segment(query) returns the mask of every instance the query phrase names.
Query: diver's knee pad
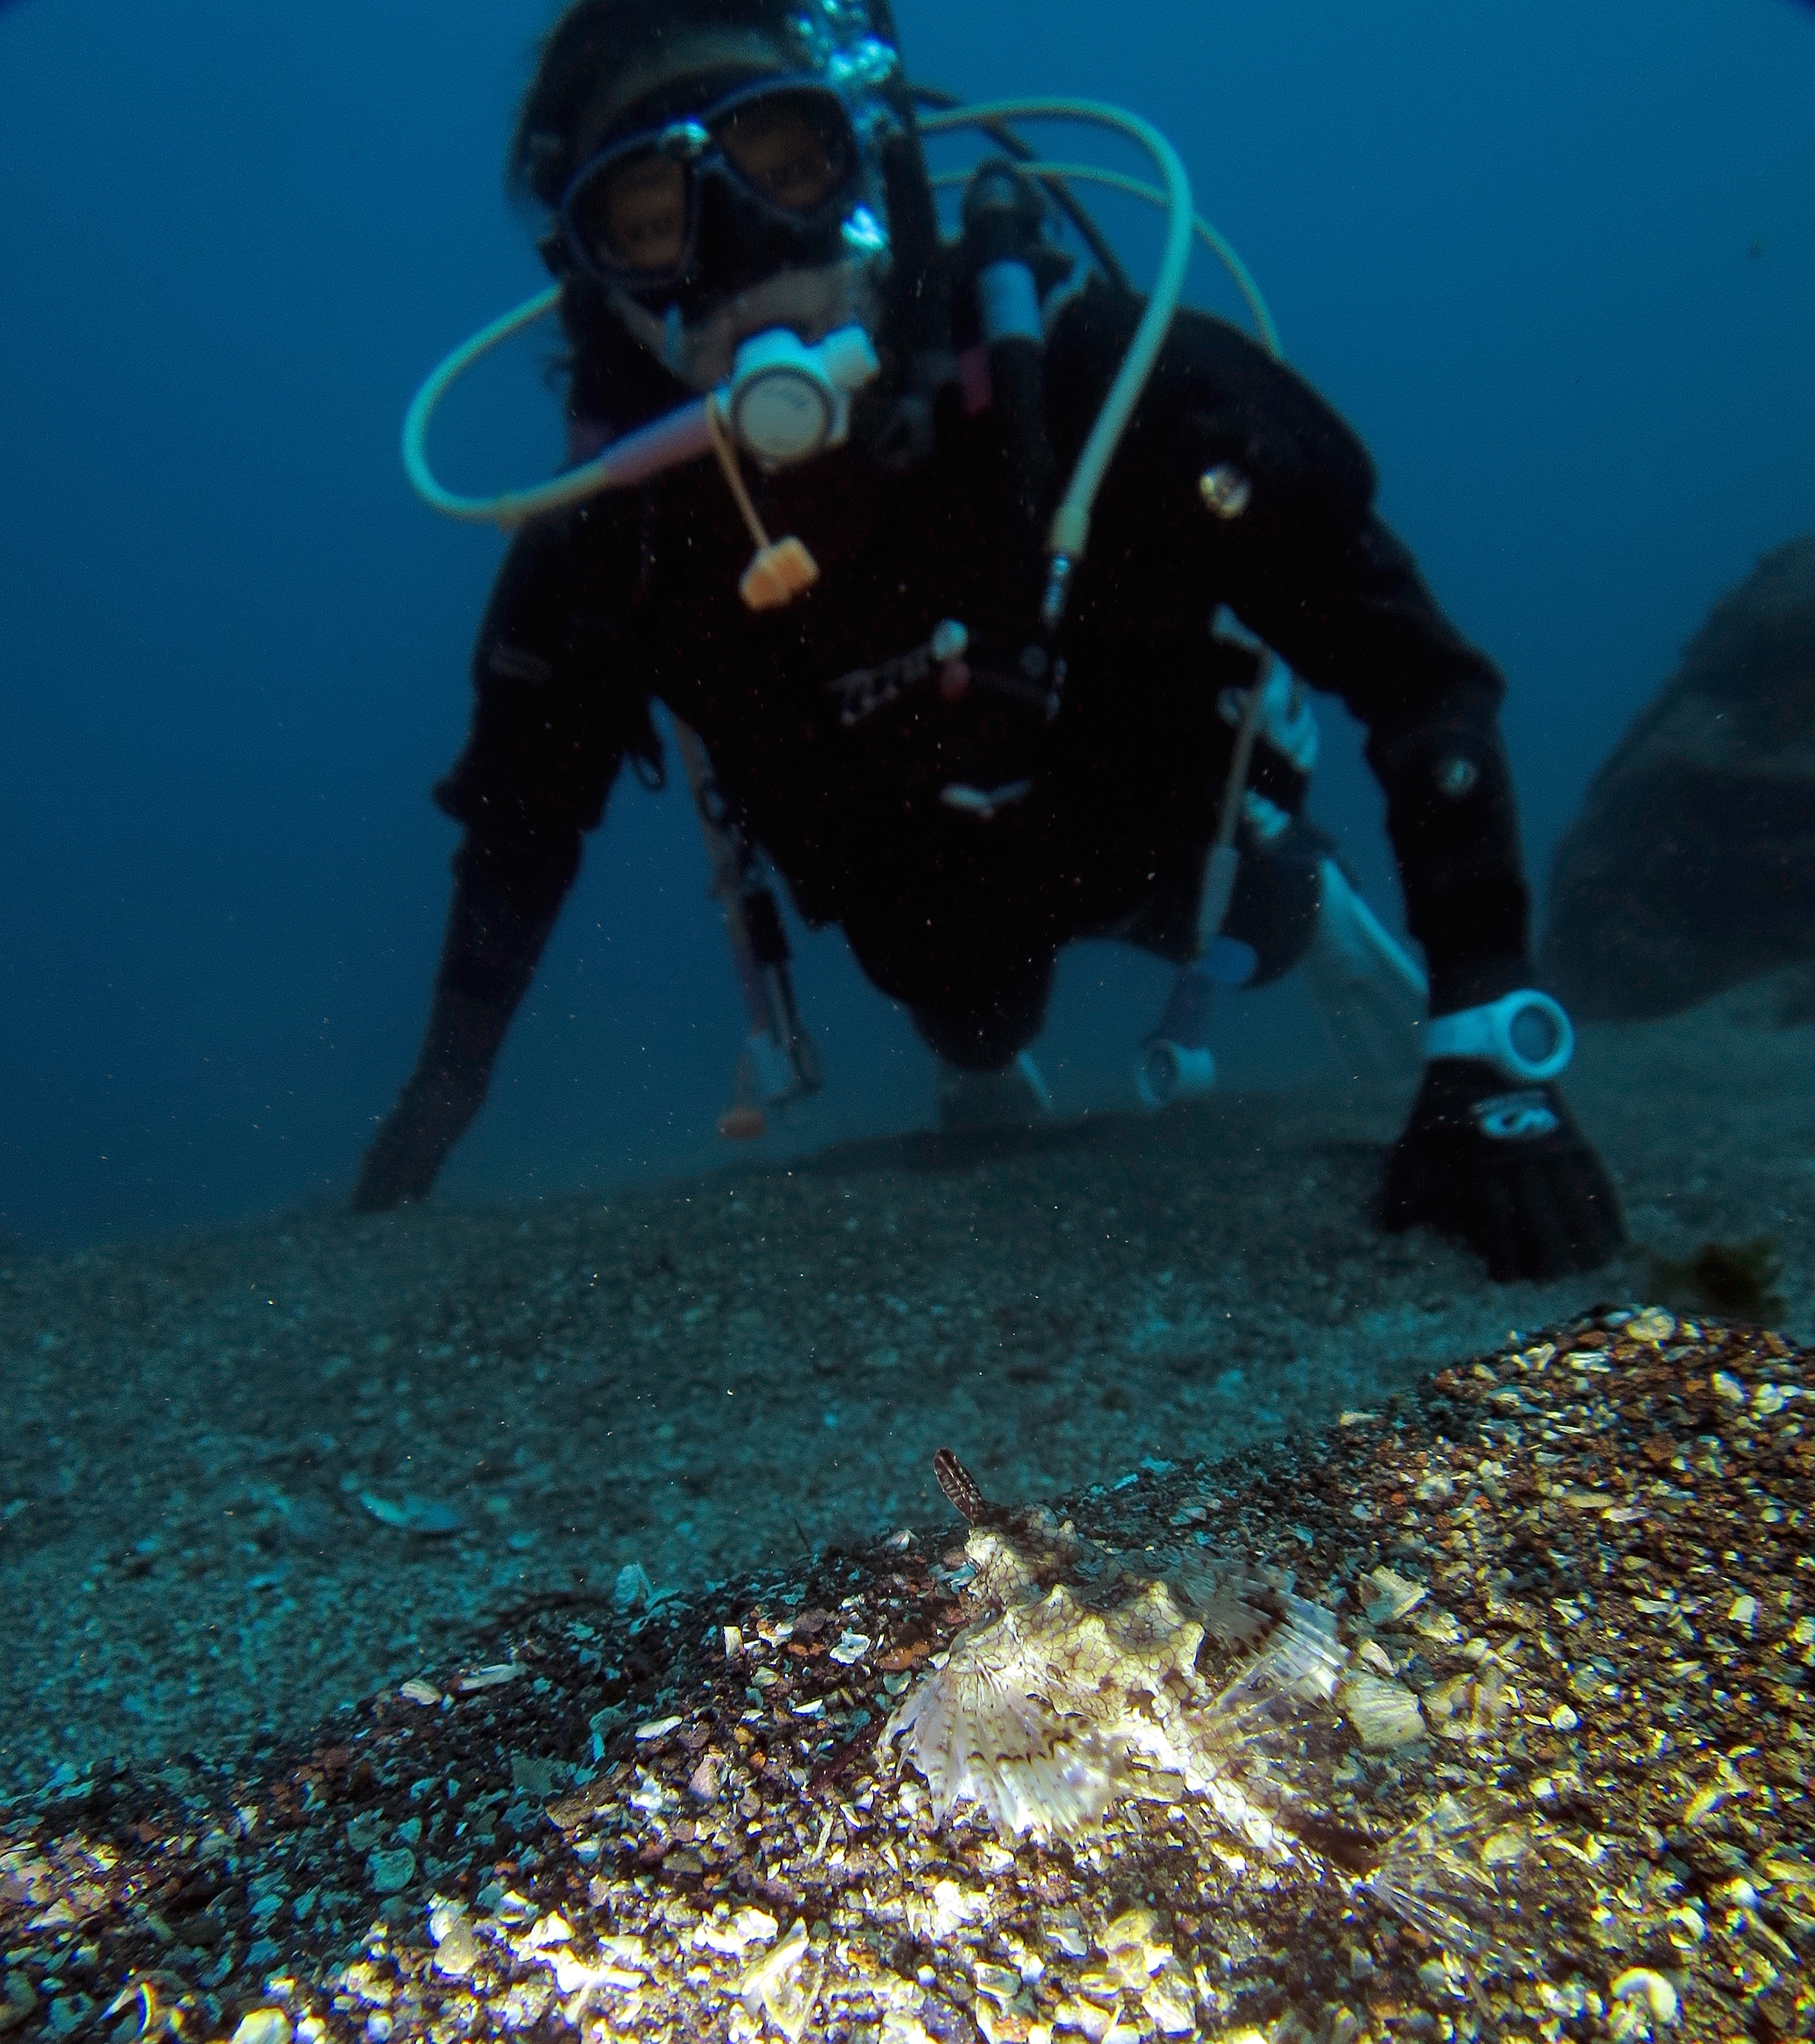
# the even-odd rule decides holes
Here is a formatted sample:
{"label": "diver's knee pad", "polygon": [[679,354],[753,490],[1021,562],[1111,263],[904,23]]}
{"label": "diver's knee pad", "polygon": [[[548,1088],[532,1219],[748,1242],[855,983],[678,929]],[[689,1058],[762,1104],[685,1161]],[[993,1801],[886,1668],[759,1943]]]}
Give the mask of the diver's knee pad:
{"label": "diver's knee pad", "polygon": [[944,1065],[960,1071],[994,1072],[1009,1064],[1037,1035],[1044,1020],[1048,989],[1044,984],[1036,990],[1021,986],[1006,990],[999,1000],[962,1013],[914,1006],[909,1012],[916,1032]]}
{"label": "diver's knee pad", "polygon": [[1053,1102],[1044,1076],[1029,1051],[1024,1050],[999,1070],[986,1071],[961,1068],[941,1062],[939,1068],[936,1100],[938,1124],[943,1132],[974,1131],[1031,1127],[1052,1116]]}

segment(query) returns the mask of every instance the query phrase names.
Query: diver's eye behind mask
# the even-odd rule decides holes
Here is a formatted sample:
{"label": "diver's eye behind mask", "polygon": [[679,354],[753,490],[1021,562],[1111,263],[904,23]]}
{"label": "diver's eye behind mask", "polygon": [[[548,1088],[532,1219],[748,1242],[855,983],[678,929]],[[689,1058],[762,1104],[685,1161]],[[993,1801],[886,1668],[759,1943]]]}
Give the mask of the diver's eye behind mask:
{"label": "diver's eye behind mask", "polygon": [[700,113],[609,141],[586,162],[571,182],[558,209],[563,238],[582,271],[636,291],[678,283],[692,265],[698,245],[703,187],[708,179],[721,179],[740,199],[776,225],[806,235],[833,221],[847,209],[861,181],[862,159],[850,113],[840,94],[817,82],[784,78],[746,87]]}

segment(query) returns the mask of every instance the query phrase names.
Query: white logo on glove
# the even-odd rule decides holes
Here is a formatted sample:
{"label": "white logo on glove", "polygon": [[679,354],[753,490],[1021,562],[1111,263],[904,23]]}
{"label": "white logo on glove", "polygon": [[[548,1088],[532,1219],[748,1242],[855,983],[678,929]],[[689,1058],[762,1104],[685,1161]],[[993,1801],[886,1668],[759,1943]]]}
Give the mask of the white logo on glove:
{"label": "white logo on glove", "polygon": [[1555,1132],[1561,1124],[1544,1092],[1533,1089],[1490,1097],[1475,1103],[1471,1111],[1481,1135],[1498,1141],[1530,1139]]}

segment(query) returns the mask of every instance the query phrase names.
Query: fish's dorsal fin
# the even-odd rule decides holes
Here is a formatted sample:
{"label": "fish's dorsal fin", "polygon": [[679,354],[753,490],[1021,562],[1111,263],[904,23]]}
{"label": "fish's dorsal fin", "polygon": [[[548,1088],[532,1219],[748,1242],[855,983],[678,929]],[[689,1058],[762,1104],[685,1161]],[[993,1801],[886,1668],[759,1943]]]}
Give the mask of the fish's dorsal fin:
{"label": "fish's dorsal fin", "polygon": [[934,1473],[942,1491],[967,1525],[973,1527],[1001,1525],[1006,1516],[1003,1509],[987,1501],[974,1477],[950,1449],[942,1447],[936,1452],[933,1464]]}

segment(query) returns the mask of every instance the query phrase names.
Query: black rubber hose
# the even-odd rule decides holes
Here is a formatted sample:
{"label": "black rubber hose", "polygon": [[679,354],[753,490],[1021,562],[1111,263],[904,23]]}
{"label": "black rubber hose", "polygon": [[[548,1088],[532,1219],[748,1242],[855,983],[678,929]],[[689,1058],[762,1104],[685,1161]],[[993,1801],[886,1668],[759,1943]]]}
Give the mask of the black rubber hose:
{"label": "black rubber hose", "polygon": [[[1061,179],[1040,176],[1037,179],[1074,227],[1113,288],[1132,297],[1137,294],[1110,244],[1088,210]],[[1036,161],[1040,152],[1005,124],[980,121],[979,129],[1018,163]],[[911,85],[909,89],[915,102],[942,112],[959,110],[964,102],[955,95],[926,85]]]}

